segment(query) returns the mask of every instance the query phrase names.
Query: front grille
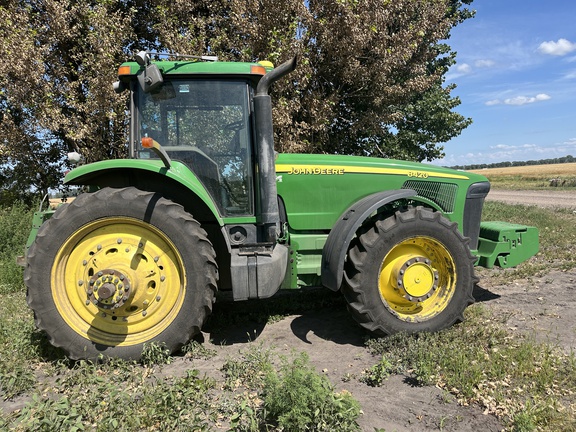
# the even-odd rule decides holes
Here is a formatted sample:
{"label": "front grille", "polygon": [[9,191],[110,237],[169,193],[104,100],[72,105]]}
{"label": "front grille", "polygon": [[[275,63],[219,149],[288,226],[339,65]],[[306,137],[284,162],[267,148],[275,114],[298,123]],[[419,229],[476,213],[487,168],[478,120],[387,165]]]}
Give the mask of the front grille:
{"label": "front grille", "polygon": [[410,180],[404,183],[402,187],[404,189],[412,189],[416,191],[418,196],[428,199],[437,204],[444,212],[449,213],[453,212],[458,187],[456,184],[448,183],[424,181]]}

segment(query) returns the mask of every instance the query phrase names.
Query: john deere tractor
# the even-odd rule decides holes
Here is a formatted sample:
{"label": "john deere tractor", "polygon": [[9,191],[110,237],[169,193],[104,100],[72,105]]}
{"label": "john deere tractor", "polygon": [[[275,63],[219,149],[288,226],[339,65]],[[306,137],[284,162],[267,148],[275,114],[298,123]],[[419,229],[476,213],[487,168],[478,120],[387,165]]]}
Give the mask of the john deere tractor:
{"label": "john deere tractor", "polygon": [[55,209],[36,212],[25,258],[25,280],[37,327],[45,331],[53,345],[63,348],[72,359],[107,357],[139,359],[145,344],[163,344],[173,353],[199,332],[211,311],[217,290],[228,291],[234,300],[270,298],[281,288],[292,289],[317,285],[341,292],[355,321],[375,335],[440,330],[462,320],[465,308],[473,302],[474,265],[512,267],[538,252],[538,234],[536,228],[481,220],[482,206],[491,186],[484,176],[405,161],[335,155],[275,154],[274,149],[270,85],[297,67],[295,58],[274,69],[270,63],[220,62],[214,59],[180,57],[175,61],[152,61],[150,53],[140,52],[135,61],[120,65],[115,90],[129,98],[129,158],[81,165],[66,174],[64,184],[82,186],[85,193]]}

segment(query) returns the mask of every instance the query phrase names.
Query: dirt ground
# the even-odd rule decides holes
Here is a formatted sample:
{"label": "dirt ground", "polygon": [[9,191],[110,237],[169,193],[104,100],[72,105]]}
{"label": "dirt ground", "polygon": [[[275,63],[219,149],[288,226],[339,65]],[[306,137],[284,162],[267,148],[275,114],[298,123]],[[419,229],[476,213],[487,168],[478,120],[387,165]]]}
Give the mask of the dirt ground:
{"label": "dirt ground", "polygon": [[541,207],[565,207],[576,211],[576,190],[549,190],[527,191],[497,190],[490,190],[486,200],[499,201],[511,204],[518,204],[535,205]]}
{"label": "dirt ground", "polygon": [[[367,334],[355,324],[343,305],[331,310],[327,309],[303,315],[295,315],[265,326],[254,323],[220,329],[216,332],[204,333],[205,345],[217,352],[216,357],[209,360],[194,360],[194,367],[218,380],[222,380],[219,369],[227,358],[236,356],[254,343],[273,348],[275,352],[288,355],[294,352],[306,352],[310,357],[311,363],[328,377],[338,390],[347,390],[360,402],[363,413],[359,420],[362,430],[373,432],[376,428],[388,431],[499,431],[504,427],[496,417],[484,414],[481,408],[476,406],[459,406],[450,394],[436,387],[415,387],[409,377],[398,375],[390,377],[382,387],[370,387],[357,380],[363,370],[377,363],[378,359],[371,356],[364,346]],[[492,286],[481,281],[475,288],[474,293],[476,300],[495,312],[511,331],[532,334],[538,341],[545,341],[560,346],[568,352],[576,349],[576,271],[564,272],[554,272],[532,282],[520,281],[504,286]],[[189,363],[177,361],[169,366],[171,374],[181,367],[190,367]],[[346,376],[356,377],[349,380],[342,380]]]}

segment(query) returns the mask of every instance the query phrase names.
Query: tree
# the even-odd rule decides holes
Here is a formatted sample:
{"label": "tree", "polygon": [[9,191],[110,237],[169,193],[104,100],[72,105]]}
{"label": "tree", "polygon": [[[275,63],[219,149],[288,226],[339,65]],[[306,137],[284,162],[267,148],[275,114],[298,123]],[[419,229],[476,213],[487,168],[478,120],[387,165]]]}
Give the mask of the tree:
{"label": "tree", "polygon": [[[277,63],[293,55],[300,56],[300,66],[288,79],[276,84],[273,90],[276,103],[274,110],[277,150],[292,152],[318,152],[382,156],[423,161],[444,156],[440,144],[459,134],[471,121],[452,111],[461,101],[449,95],[455,86],[443,87],[443,77],[454,60],[455,54],[441,40],[447,39],[452,28],[474,14],[463,7],[473,0],[327,0],[303,2],[296,0],[281,2],[266,0],[196,1],[153,1],[157,12],[153,26],[141,24],[139,28],[154,29],[145,37],[157,43],[156,49],[166,49],[173,52],[211,52],[226,60],[254,61],[267,59]],[[145,0],[137,5],[142,10],[150,9]],[[143,16],[137,22],[148,23],[151,17]]]}
{"label": "tree", "polygon": [[114,95],[111,87],[118,65],[140,50],[193,54],[217,54],[222,60],[245,61],[270,60],[277,64],[296,54],[299,58],[299,67],[290,76],[273,87],[276,145],[278,151],[353,154],[419,160],[430,160],[443,156],[441,143],[460,133],[471,121],[453,111],[460,101],[450,95],[454,85],[444,86],[444,76],[456,56],[443,41],[448,39],[452,28],[474,14],[466,8],[473,0],[290,0],[283,2],[272,0],[93,0],[86,2],[75,0],[3,0],[0,4],[0,66],[4,72],[0,77],[1,137],[0,184],[16,186],[20,192],[46,190],[56,185],[56,173],[62,170],[66,152],[78,151],[89,161],[118,157],[126,152],[125,96]]}
{"label": "tree", "polygon": [[[311,96],[304,98],[303,121],[307,123],[320,122],[319,137],[301,136],[295,131],[293,141],[312,143],[306,150],[351,154],[381,156],[422,161],[444,156],[437,144],[459,133],[470,122],[450,110],[459,104],[458,99],[451,98],[449,94],[453,87],[442,88],[443,76],[454,61],[454,53],[450,53],[448,46],[438,41],[448,38],[450,29],[470,15],[469,11],[460,9],[464,2],[437,0],[430,1],[406,0],[384,1],[335,1],[310,1],[310,17],[306,24],[310,62],[312,66],[311,78],[300,92]],[[323,101],[322,106],[315,106],[319,101]]]}
{"label": "tree", "polygon": [[133,37],[128,15],[111,2],[101,0],[88,3],[71,0],[9,0],[0,6],[1,37],[0,68],[5,72],[0,77],[0,104],[3,114],[0,119],[1,137],[1,150],[0,179],[2,187],[12,192],[4,196],[26,199],[33,193],[44,193],[58,185],[64,168],[66,153],[76,151],[82,153],[87,161],[92,161],[121,156],[125,151],[125,101],[114,94],[111,86],[118,64],[126,59],[124,48]]}

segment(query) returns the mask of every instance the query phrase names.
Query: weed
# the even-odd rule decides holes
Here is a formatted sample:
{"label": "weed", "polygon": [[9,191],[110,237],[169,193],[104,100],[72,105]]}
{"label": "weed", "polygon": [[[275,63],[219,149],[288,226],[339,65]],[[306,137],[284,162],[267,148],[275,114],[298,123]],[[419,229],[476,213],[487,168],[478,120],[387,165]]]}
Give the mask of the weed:
{"label": "weed", "polygon": [[207,360],[213,358],[217,353],[215,350],[207,348],[206,346],[194,340],[191,340],[181,348],[181,351],[186,357],[194,359],[205,359]]}
{"label": "weed", "polygon": [[395,373],[396,369],[392,363],[385,357],[387,356],[383,356],[380,362],[370,368],[365,370],[362,375],[359,379],[360,382],[363,382],[372,387],[381,386],[386,379],[393,373]]}
{"label": "weed", "polygon": [[303,353],[291,362],[284,359],[279,373],[272,372],[267,375],[264,396],[264,406],[267,421],[285,431],[300,431],[304,430],[319,431],[358,431],[359,427],[356,421],[360,413],[360,407],[348,392],[335,393],[332,386],[326,377],[315,372],[308,362],[308,357]]}
{"label": "weed", "polygon": [[241,386],[253,388],[262,388],[267,374],[274,370],[271,360],[271,350],[251,345],[249,349],[243,353],[239,359],[228,359],[222,367],[225,377],[225,383],[224,388],[228,390],[233,390]]}
{"label": "weed", "polygon": [[140,361],[142,365],[148,366],[159,365],[164,365],[172,363],[172,358],[169,350],[164,343],[159,344],[154,342],[152,343],[145,343],[143,347],[141,359]]}
{"label": "weed", "polygon": [[42,400],[35,394],[32,403],[26,406],[19,417],[19,427],[23,430],[33,430],[50,432],[55,430],[78,431],[85,431],[82,417],[74,403],[70,401],[67,397],[63,397],[57,400],[46,399]]}
{"label": "weed", "polygon": [[55,387],[43,389],[32,396],[32,401],[19,413],[15,413],[8,419],[3,419],[6,425],[10,425],[17,430],[96,430],[100,431],[115,430],[122,431],[143,430],[198,431],[209,430],[212,412],[209,391],[214,388],[214,381],[207,378],[200,378],[196,370],[188,371],[186,376],[181,378],[155,377],[152,370],[140,367],[135,362],[114,361],[98,364],[87,362],[79,362],[57,380]]}
{"label": "weed", "polygon": [[232,414],[230,418],[230,431],[239,432],[256,432],[260,431],[263,424],[262,414],[260,409],[261,401],[255,393],[249,393],[245,392],[240,396],[240,400],[236,403],[232,409]]}

